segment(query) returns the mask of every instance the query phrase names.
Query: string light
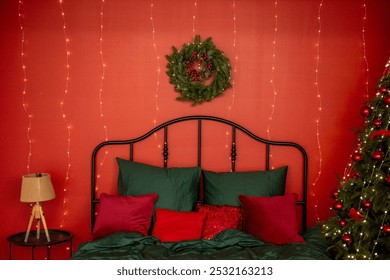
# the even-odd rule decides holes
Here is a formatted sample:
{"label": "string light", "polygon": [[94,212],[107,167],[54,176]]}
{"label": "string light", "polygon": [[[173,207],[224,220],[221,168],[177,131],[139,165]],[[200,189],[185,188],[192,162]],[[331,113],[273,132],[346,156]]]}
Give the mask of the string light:
{"label": "string light", "polygon": [[[104,85],[106,69],[106,64],[104,59],[103,48],[103,42],[104,20],[104,6],[105,0],[101,0],[100,11],[100,27],[99,50],[99,55],[101,63],[101,70],[100,85],[98,97],[99,103],[99,114],[101,121],[102,119],[105,141],[108,141],[108,131],[104,113],[103,98],[104,89]],[[108,154],[108,149],[109,148],[105,147],[103,156],[99,164],[101,168],[105,161]],[[95,192],[98,192],[100,175],[97,175],[96,181]]]}
{"label": "string light", "polygon": [[366,76],[365,87],[365,94],[364,96],[368,101],[369,97],[369,69],[367,57],[366,52],[366,46],[365,31],[365,27],[367,15],[367,6],[364,0],[363,3],[363,10],[362,29],[362,36],[363,54],[363,58],[365,65]]}
{"label": "string light", "polygon": [[322,169],[322,152],[320,140],[320,122],[322,107],[321,97],[320,93],[319,84],[320,52],[320,48],[321,26],[321,10],[323,6],[323,0],[321,0],[319,4],[318,12],[317,17],[318,26],[317,35],[317,40],[315,46],[316,51],[315,66],[315,84],[314,82],[316,96],[318,104],[318,114],[316,120],[316,135],[319,157],[319,163],[318,172],[316,177],[313,183],[313,196],[315,203],[315,212],[317,220],[319,222],[318,207],[318,200],[316,197],[315,191],[314,189],[321,175]]}
{"label": "string light", "polygon": [[[66,99],[68,94],[68,90],[70,77],[70,68],[69,59],[70,55],[69,46],[69,38],[67,34],[67,29],[65,17],[65,13],[63,7],[63,0],[59,0],[59,2],[61,13],[63,25],[63,31],[65,40],[66,62],[66,69],[65,86],[63,95],[62,99],[60,103],[61,114],[62,118],[67,130],[67,146],[66,151],[67,163],[66,172],[63,190],[64,192],[63,205],[63,209],[67,209],[66,208],[67,200],[67,189],[69,180],[69,176],[71,167],[71,157],[70,153],[71,135],[71,127],[68,122],[66,114],[64,108]],[[65,217],[67,216],[68,212],[65,210],[61,222],[60,227],[63,227]]]}
{"label": "string light", "polygon": [[[273,95],[273,100],[271,106],[271,112],[269,117],[267,131],[269,141],[271,139],[270,134],[271,122],[272,124],[273,117],[275,110],[276,101],[277,93],[275,86],[274,75],[276,67],[276,47],[277,41],[278,21],[278,11],[277,9],[278,5],[278,1],[276,0],[274,3],[275,16],[274,17],[274,35],[272,44],[273,44],[272,62],[271,69],[271,78],[270,82],[272,87]],[[272,155],[269,156],[272,157]]]}
{"label": "string light", "polygon": [[195,27],[196,20],[197,10],[197,5],[198,5],[196,0],[194,2],[194,12],[192,18],[193,19],[192,22],[192,29],[193,37],[195,37],[196,30]]}
{"label": "string light", "polygon": [[[155,115],[153,121],[154,127],[156,127],[157,123],[157,119],[159,108],[158,100],[159,96],[160,78],[161,69],[160,66],[160,56],[157,51],[157,46],[155,36],[156,31],[154,21],[153,13],[154,5],[153,0],[150,5],[150,18],[152,29],[152,40],[154,52],[156,60],[157,67],[156,74],[155,96]],[[158,137],[156,132],[154,135],[157,143],[158,143]],[[160,143],[156,146],[161,149],[161,147]]]}
{"label": "string light", "polygon": [[20,1],[18,3],[18,15],[19,25],[21,32],[21,61],[23,77],[22,103],[23,109],[27,117],[28,121],[28,125],[26,131],[28,146],[27,163],[26,167],[28,175],[30,173],[30,169],[32,153],[32,140],[31,136],[32,124],[32,115],[28,109],[28,105],[26,101],[27,91],[27,73],[26,66],[24,58],[25,52],[24,54],[25,48],[25,35],[23,23],[22,19],[23,15],[22,16],[21,9],[24,2]]}
{"label": "string light", "polygon": [[[237,53],[236,42],[237,29],[236,22],[237,24],[236,7],[236,1],[234,0],[232,1],[233,15],[233,41],[232,45],[234,50],[235,55],[234,58],[234,63],[232,69],[233,73],[233,77],[237,76],[236,75],[237,71],[238,57],[236,53]],[[235,101],[235,92],[236,94],[235,87],[235,80],[234,78],[231,80],[232,88],[232,92],[231,99],[230,103],[228,107],[228,115],[227,119],[230,119],[230,115]],[[226,131],[226,143],[225,147],[227,148],[229,147],[228,142],[229,131]]]}

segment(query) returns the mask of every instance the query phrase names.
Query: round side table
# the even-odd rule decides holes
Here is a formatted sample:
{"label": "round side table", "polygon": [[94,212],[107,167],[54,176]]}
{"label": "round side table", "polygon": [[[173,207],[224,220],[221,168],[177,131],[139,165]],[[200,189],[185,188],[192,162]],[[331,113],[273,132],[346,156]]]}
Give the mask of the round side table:
{"label": "round side table", "polygon": [[47,240],[44,231],[40,231],[40,237],[41,238],[37,239],[37,231],[31,231],[27,242],[24,242],[26,232],[21,232],[10,236],[6,239],[9,243],[9,259],[12,260],[12,245],[20,246],[31,247],[31,259],[34,259],[34,251],[35,247],[46,246],[47,250],[47,259],[50,259],[50,247],[53,245],[62,243],[69,242],[70,252],[70,258],[72,255],[72,242],[73,236],[70,232],[62,230],[49,229],[48,231],[49,233],[50,239],[49,243]]}

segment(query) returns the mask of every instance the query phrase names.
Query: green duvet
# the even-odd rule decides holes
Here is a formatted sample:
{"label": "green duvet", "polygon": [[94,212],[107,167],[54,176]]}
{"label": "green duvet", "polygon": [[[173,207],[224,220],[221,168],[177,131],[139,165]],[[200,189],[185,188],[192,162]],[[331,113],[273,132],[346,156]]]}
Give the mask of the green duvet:
{"label": "green duvet", "polygon": [[120,260],[126,259],[139,260],[150,259],[157,260],[188,259],[214,259],[218,260],[227,259],[258,259],[279,260],[296,259],[294,260],[323,259],[330,259],[326,252],[327,245],[318,227],[312,227],[303,234],[306,243],[298,243],[283,245],[275,245],[263,242],[250,235],[238,230],[231,229],[222,232],[218,234],[210,240],[197,240],[189,241],[161,243],[159,239],[153,236],[149,236],[143,237],[140,233],[118,232],[110,235],[104,238],[82,244],[71,259],[78,260],[92,259],[101,260],[105,259]]}

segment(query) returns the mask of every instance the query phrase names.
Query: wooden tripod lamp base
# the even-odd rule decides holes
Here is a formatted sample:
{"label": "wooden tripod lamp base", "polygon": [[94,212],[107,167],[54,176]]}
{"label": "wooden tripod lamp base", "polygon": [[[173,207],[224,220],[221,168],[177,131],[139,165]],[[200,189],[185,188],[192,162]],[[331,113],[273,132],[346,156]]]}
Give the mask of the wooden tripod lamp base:
{"label": "wooden tripod lamp base", "polygon": [[25,237],[24,242],[27,242],[30,234],[32,224],[35,218],[37,222],[36,238],[37,238],[38,241],[40,238],[40,222],[42,221],[43,226],[47,241],[47,242],[51,242],[45,218],[42,208],[42,206],[40,202],[36,202],[33,207],[32,210]]}

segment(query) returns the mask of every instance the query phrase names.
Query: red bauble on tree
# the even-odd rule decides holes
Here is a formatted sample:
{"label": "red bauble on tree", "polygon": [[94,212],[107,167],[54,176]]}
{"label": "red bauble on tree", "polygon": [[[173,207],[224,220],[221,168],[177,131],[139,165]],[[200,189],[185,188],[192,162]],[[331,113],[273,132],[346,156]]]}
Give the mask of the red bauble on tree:
{"label": "red bauble on tree", "polygon": [[372,158],[376,160],[381,161],[383,159],[384,155],[382,151],[378,150],[376,152],[375,150],[372,154]]}
{"label": "red bauble on tree", "polygon": [[369,209],[372,207],[372,202],[369,200],[364,200],[362,204],[364,208]]}
{"label": "red bauble on tree", "polygon": [[340,201],[335,201],[333,204],[333,209],[336,211],[341,211],[343,207],[343,203]]}
{"label": "red bauble on tree", "polygon": [[377,128],[380,128],[382,124],[382,121],[380,119],[376,119],[373,121],[373,125]]}
{"label": "red bauble on tree", "polygon": [[352,160],[356,162],[362,160],[363,156],[361,153],[357,152],[356,151],[353,155],[352,153]]}
{"label": "red bauble on tree", "polygon": [[390,184],[390,175],[387,175],[386,179],[386,183],[389,184]]}
{"label": "red bauble on tree", "polygon": [[353,240],[352,239],[351,235],[349,234],[344,234],[341,239],[342,239],[342,241],[343,243],[349,245],[347,244],[351,244]]}
{"label": "red bauble on tree", "polygon": [[334,189],[331,193],[331,197],[335,199],[337,199],[339,195],[339,193],[338,189]]}
{"label": "red bauble on tree", "polygon": [[348,213],[351,218],[356,221],[360,221],[364,216],[363,214],[358,211],[354,208],[352,208],[348,211],[350,212]]}
{"label": "red bauble on tree", "polygon": [[385,86],[381,86],[379,89],[379,92],[383,94],[385,94],[389,91],[388,90]]}
{"label": "red bauble on tree", "polygon": [[347,223],[346,220],[342,219],[340,220],[339,221],[339,226],[342,227],[346,226]]}
{"label": "red bauble on tree", "polygon": [[390,234],[390,224],[385,224],[383,227],[382,231],[385,233]]}
{"label": "red bauble on tree", "polygon": [[361,112],[360,110],[362,116],[365,117],[369,117],[371,114],[372,110],[369,106],[365,106],[361,108]]}
{"label": "red bauble on tree", "polygon": [[388,93],[384,98],[383,100],[386,105],[390,105],[390,96]]}

